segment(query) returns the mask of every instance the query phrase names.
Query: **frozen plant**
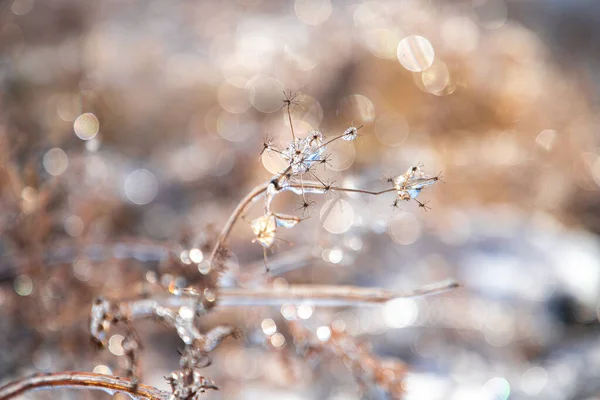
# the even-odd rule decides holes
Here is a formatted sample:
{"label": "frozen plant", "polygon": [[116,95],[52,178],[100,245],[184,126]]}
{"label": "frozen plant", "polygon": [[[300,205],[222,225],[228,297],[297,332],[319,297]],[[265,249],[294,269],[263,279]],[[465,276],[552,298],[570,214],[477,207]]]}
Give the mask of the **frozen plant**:
{"label": "frozen plant", "polygon": [[[289,191],[301,197],[304,208],[313,203],[307,196],[338,192],[353,193],[376,196],[395,192],[394,206],[400,202],[414,200],[424,209],[427,205],[417,199],[423,189],[440,181],[440,176],[428,176],[419,165],[412,166],[403,174],[388,180],[391,186],[378,191],[343,187],[324,182],[317,174],[316,166],[327,167],[328,157],[326,152],[329,145],[337,140],[356,141],[361,127],[350,126],[340,134],[327,137],[319,130],[312,130],[302,137],[295,132],[291,116],[291,108],[299,105],[297,95],[286,93],[283,107],[290,125],[291,140],[285,148],[280,149],[267,140],[263,145],[263,151],[278,153],[286,162],[286,166],[267,181],[254,187],[236,206],[210,249],[207,259],[197,256],[197,249],[184,249],[178,258],[171,260],[172,267],[179,272],[157,276],[147,275],[147,280],[124,294],[110,295],[95,300],[91,308],[90,335],[99,346],[106,346],[109,332],[118,324],[126,330],[122,345],[129,379],[79,372],[39,375],[17,381],[0,388],[0,398],[11,398],[30,389],[49,387],[85,387],[124,392],[142,398],[180,400],[198,399],[205,391],[218,389],[217,384],[199,372],[211,362],[211,353],[228,337],[239,337],[236,327],[219,325],[203,333],[198,327],[201,319],[217,307],[236,307],[266,305],[300,305],[308,301],[315,306],[356,306],[383,303],[393,299],[439,293],[457,287],[455,282],[440,282],[409,293],[401,293],[375,288],[321,285],[288,285],[284,291],[267,283],[250,288],[226,286],[220,278],[228,268],[229,251],[225,246],[236,222],[244,217],[253,203],[262,198],[262,214],[250,221],[250,228],[263,250],[265,267],[268,273],[267,251],[276,243],[278,228],[294,228],[303,221],[301,217],[277,212],[272,209],[273,200],[280,194]],[[399,361],[382,360],[371,354],[365,346],[356,344],[353,337],[335,325],[323,326],[314,333],[292,317],[282,322],[293,336],[287,343],[293,343],[296,351],[311,358],[328,354],[342,358],[353,374],[363,394],[374,389],[386,391],[394,399],[402,394],[401,382],[406,367]],[[172,390],[168,393],[139,383],[143,378],[138,366],[141,344],[133,323],[144,318],[165,324],[175,330],[183,344],[180,361],[180,368],[165,378]]]}

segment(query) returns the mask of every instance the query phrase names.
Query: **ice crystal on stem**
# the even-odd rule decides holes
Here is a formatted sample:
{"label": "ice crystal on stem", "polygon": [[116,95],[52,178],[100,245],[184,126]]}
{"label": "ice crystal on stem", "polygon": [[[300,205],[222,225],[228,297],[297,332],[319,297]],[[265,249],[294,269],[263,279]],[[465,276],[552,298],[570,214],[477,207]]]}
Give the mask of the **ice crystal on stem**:
{"label": "ice crystal on stem", "polygon": [[[398,196],[397,199],[403,201],[416,200],[423,188],[430,186],[439,181],[439,176],[430,176],[425,174],[422,170],[420,165],[416,165],[411,167],[403,174],[391,179]],[[422,207],[426,206],[423,203],[419,203]]]}
{"label": "ice crystal on stem", "polygon": [[264,247],[268,248],[272,246],[274,242],[275,238],[276,223],[274,214],[269,213],[253,220],[251,224],[252,229],[256,237],[256,241]]}
{"label": "ice crystal on stem", "polygon": [[358,127],[352,126],[347,129],[344,132],[342,139],[346,141],[353,141],[357,139],[358,137],[358,130],[362,127]]}

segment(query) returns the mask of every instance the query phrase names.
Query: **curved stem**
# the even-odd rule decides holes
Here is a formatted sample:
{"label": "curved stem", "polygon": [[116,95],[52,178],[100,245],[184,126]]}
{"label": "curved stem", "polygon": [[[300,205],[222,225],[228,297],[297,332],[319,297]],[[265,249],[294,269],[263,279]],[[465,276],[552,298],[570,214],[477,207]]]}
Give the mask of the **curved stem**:
{"label": "curved stem", "polygon": [[[216,255],[222,248],[233,227],[236,222],[252,203],[257,198],[265,193],[268,187],[273,180],[254,187],[245,197],[244,197],[233,211],[218,238],[214,246],[208,259],[209,264],[213,262]],[[333,186],[327,188],[319,184],[306,183],[308,184],[294,185],[290,185],[290,187],[303,190],[306,189],[324,189],[345,192],[359,193],[373,195],[378,195],[395,191],[395,189],[391,188],[380,191],[370,191],[366,190]],[[274,179],[278,179],[285,175],[291,167],[289,167],[281,173],[277,175]]]}
{"label": "curved stem", "polygon": [[270,183],[271,182],[266,182],[255,187],[241,200],[230,216],[219,236],[208,259],[209,264],[212,264],[216,255],[222,248],[234,225],[240,217],[252,203],[257,198],[265,193]]}
{"label": "curved stem", "polygon": [[13,381],[6,384],[0,387],[0,399],[6,400],[19,396],[31,390],[67,388],[87,388],[96,390],[115,391],[126,393],[132,396],[141,397],[152,400],[167,400],[171,394],[150,386],[135,383],[130,380],[114,376],[93,373],[81,372],[60,372],[62,373],[42,374],[38,374]]}

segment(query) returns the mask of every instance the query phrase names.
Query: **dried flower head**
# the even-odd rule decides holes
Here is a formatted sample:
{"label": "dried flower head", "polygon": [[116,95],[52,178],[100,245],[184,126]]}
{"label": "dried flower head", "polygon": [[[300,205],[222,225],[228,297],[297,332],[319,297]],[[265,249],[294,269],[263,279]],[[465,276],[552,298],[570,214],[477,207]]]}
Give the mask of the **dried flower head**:
{"label": "dried flower head", "polygon": [[255,219],[251,222],[251,227],[254,233],[256,241],[266,248],[270,248],[273,244],[275,239],[276,224],[275,220],[275,216],[272,214],[266,214],[262,216]]}
{"label": "dried flower head", "polygon": [[[391,179],[394,187],[397,192],[397,199],[404,201],[415,200],[421,192],[423,188],[434,184],[439,180],[439,176],[430,176],[425,174],[421,169],[421,165],[416,165],[411,167],[403,174]],[[425,204],[419,202],[420,206],[421,207],[425,208]]]}
{"label": "dried flower head", "polygon": [[302,139],[294,139],[286,149],[282,151],[282,154],[289,164],[289,167],[293,175],[300,176],[308,172],[315,163],[321,160],[321,155],[325,152],[325,147],[323,143],[322,134],[320,133],[314,133]]}
{"label": "dried flower head", "polygon": [[298,217],[291,215],[272,213],[268,213],[253,220],[251,224],[252,229],[256,237],[255,241],[259,242],[264,248],[270,248],[273,244],[276,237],[276,228],[279,227],[292,228],[302,220]]}
{"label": "dried flower head", "polygon": [[362,125],[361,127],[357,127],[353,125],[346,129],[343,134],[342,139],[348,141],[353,141],[357,139],[359,135],[358,134],[358,130],[362,128]]}

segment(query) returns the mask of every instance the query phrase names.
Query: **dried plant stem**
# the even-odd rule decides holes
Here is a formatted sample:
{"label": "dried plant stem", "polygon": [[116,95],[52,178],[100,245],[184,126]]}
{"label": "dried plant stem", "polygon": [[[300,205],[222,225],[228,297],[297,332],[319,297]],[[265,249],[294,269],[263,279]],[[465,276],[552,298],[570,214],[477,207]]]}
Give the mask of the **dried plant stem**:
{"label": "dried plant stem", "polygon": [[[256,186],[244,197],[233,211],[221,232],[214,246],[208,259],[209,264],[213,262],[217,254],[222,248],[231,232],[233,227],[237,221],[252,203],[259,197],[265,194],[271,182],[280,180],[288,171],[290,168],[289,166],[286,170],[279,174],[270,181]],[[359,189],[334,186],[328,187],[318,183],[310,183],[292,184],[288,187],[302,190],[309,189],[318,189],[329,190],[352,193],[359,193],[371,195],[380,195],[386,193],[395,191],[394,187],[379,191],[371,191]]]}
{"label": "dried plant stem", "polygon": [[300,189],[326,189],[332,191],[337,191],[351,193],[358,193],[372,195],[376,196],[387,193],[396,191],[396,188],[390,188],[380,191],[370,191],[361,189],[353,188],[348,188],[336,186],[325,186],[325,187],[321,184],[307,182],[300,185],[294,184],[290,185],[290,187]]}
{"label": "dried plant stem", "polygon": [[317,150],[325,147],[333,142],[342,138],[347,134],[345,133],[342,134],[331,138],[319,146],[318,146]]}
{"label": "dried plant stem", "polygon": [[294,130],[291,116],[291,112],[290,107],[291,107],[291,103],[288,103],[287,106],[287,114],[290,126],[292,137],[292,139],[295,143],[296,138],[294,132]]}
{"label": "dried plant stem", "polygon": [[291,285],[282,289],[266,287],[247,288],[224,288],[219,290],[219,304],[225,306],[264,305],[274,305],[308,303],[319,306],[359,306],[379,304],[393,299],[414,297],[437,294],[459,287],[458,283],[451,281],[444,281],[425,286],[412,292],[398,292],[374,288],[366,288],[350,286],[324,285]]}
{"label": "dried plant stem", "polygon": [[[220,306],[248,306],[310,303],[316,306],[364,306],[375,305],[399,298],[410,298],[422,296],[439,294],[459,287],[459,283],[447,280],[424,286],[416,290],[408,292],[399,292],[376,288],[370,288],[351,286],[325,285],[291,285],[284,288],[263,287],[261,286],[249,288],[219,288],[217,294],[217,301]],[[131,320],[149,318],[157,315],[157,309],[162,308],[161,314],[163,319],[169,309],[176,309],[182,306],[190,306],[190,302],[194,298],[200,298],[201,294],[192,290],[184,297],[179,296],[163,291],[151,293],[144,289],[143,297],[123,298],[116,297],[111,300],[120,304],[121,309]]]}
{"label": "dried plant stem", "polygon": [[31,390],[55,389],[60,388],[86,388],[94,390],[115,391],[129,394],[135,398],[139,397],[154,400],[165,400],[169,399],[169,393],[162,391],[151,386],[135,383],[130,380],[114,376],[93,373],[79,372],[60,372],[62,373],[44,374],[38,374],[13,381],[1,387],[0,388],[0,399],[6,400],[19,396]]}
{"label": "dried plant stem", "polygon": [[208,259],[209,263],[212,263],[217,253],[221,250],[235,223],[252,203],[257,198],[265,193],[270,183],[271,182],[266,182],[255,187],[241,200],[230,216],[219,236]]}

